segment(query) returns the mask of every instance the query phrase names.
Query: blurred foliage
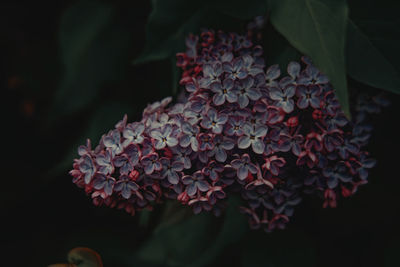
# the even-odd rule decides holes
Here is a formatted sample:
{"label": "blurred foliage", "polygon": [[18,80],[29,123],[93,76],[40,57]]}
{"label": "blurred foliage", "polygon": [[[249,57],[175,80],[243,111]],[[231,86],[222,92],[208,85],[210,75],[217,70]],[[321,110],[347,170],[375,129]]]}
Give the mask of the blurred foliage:
{"label": "blurred foliage", "polygon": [[[258,231],[250,232],[244,217],[237,210],[238,201],[230,199],[227,211],[217,219],[211,214],[193,215],[189,209],[175,208],[175,203],[166,203],[152,211],[144,211],[133,218],[117,210],[93,207],[85,195],[72,185],[67,174],[79,145],[89,137],[96,146],[96,141],[127,113],[130,121],[140,119],[141,112],[147,103],[178,92],[179,73],[175,65],[175,53],[184,50],[184,38],[189,33],[197,33],[204,27],[244,33],[246,22],[258,15],[266,15],[268,19],[262,36],[267,65],[280,64],[283,70],[290,60],[299,60],[301,54],[308,54],[331,79],[345,110],[350,102],[348,88],[355,88],[359,91],[382,89],[398,94],[400,90],[400,70],[398,1],[343,0],[219,0],[190,1],[178,0],[128,1],[81,0],[77,1],[62,1],[46,6],[50,11],[43,8],[43,3],[18,4],[13,2],[0,10],[4,33],[1,65],[4,91],[4,124],[12,130],[3,150],[8,152],[1,198],[7,232],[3,239],[9,249],[19,256],[8,256],[12,263],[6,266],[20,266],[17,261],[25,261],[36,267],[59,261],[70,247],[87,246],[99,251],[106,266],[383,266],[397,266],[398,217],[396,164],[398,159],[388,153],[387,147],[397,151],[398,137],[394,129],[399,111],[399,98],[391,93],[395,104],[375,122],[376,134],[370,147],[380,162],[371,178],[371,184],[337,210],[321,210],[318,200],[305,201],[287,230],[268,234]],[[26,251],[26,257],[20,257],[21,248]]]}
{"label": "blurred foliage", "polygon": [[[139,63],[161,59],[173,56],[177,52],[183,50],[184,39],[188,32],[195,33],[202,27],[210,27],[225,30],[223,24],[228,21],[230,25],[234,19],[250,19],[258,15],[267,15],[276,30],[284,36],[290,44],[285,44],[287,48],[291,45],[303,54],[308,55],[321,70],[326,73],[331,80],[343,109],[347,115],[350,115],[347,82],[346,74],[361,82],[374,87],[400,93],[399,74],[385,58],[357,28],[348,17],[348,5],[346,0],[303,0],[299,1],[285,0],[268,0],[232,1],[211,1],[191,2],[176,0],[163,1],[159,0],[153,0],[153,10],[149,18],[146,31],[146,45],[144,51],[134,62]],[[212,23],[214,16],[219,18],[217,25]],[[367,65],[364,59],[366,55],[370,55]],[[229,17],[220,17],[226,13]]]}

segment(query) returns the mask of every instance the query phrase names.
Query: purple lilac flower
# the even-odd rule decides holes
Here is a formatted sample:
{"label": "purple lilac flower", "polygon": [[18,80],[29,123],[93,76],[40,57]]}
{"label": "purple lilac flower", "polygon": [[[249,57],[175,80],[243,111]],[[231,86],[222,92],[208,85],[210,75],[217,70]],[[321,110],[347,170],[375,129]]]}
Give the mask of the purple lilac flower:
{"label": "purple lilac flower", "polygon": [[256,165],[251,162],[250,157],[248,154],[243,154],[241,157],[241,158],[236,159],[231,162],[232,167],[237,170],[237,177],[241,180],[243,180],[247,178],[250,172],[251,173],[255,174],[257,173],[257,169]]}
{"label": "purple lilac flower", "polygon": [[155,148],[158,149],[162,149],[166,147],[167,146],[172,147],[177,145],[178,141],[174,135],[173,130],[171,125],[165,125],[163,129],[161,130],[155,130],[150,133],[150,135],[155,141]]}
{"label": "purple lilac flower", "polygon": [[129,176],[123,175],[125,176],[121,176],[117,182],[115,184],[114,188],[116,192],[120,192],[123,198],[128,199],[131,197],[133,191],[137,191],[139,188],[139,187],[135,182],[131,180]]}
{"label": "purple lilac flower", "polygon": [[123,174],[127,175],[133,170],[134,166],[127,155],[123,155],[115,157],[114,162],[114,164],[115,166],[120,168],[119,171],[122,175]]}
{"label": "purple lilac flower", "polygon": [[279,77],[281,73],[279,67],[279,65],[272,65],[267,69],[265,78],[266,78],[267,85],[271,87],[276,87],[278,86],[278,82],[276,81]]}
{"label": "purple lilac flower", "polygon": [[339,181],[346,182],[350,182],[353,178],[348,174],[346,165],[342,162],[338,162],[333,168],[326,168],[323,170],[323,174],[327,179],[327,184],[330,189],[336,188],[339,182]]}
{"label": "purple lilac flower", "polygon": [[109,151],[107,151],[102,154],[96,156],[96,163],[98,166],[98,172],[102,174],[107,175],[112,174],[114,171],[114,167],[111,161],[111,155]]}
{"label": "purple lilac flower", "polygon": [[141,163],[144,167],[144,170],[147,175],[149,175],[153,173],[154,171],[158,171],[162,169],[162,165],[159,161],[159,158],[157,153],[152,153],[146,156],[141,159]]}
{"label": "purple lilac flower", "polygon": [[213,149],[208,152],[208,156],[210,157],[215,156],[215,159],[220,162],[225,162],[227,158],[227,152],[225,151],[231,150],[234,148],[235,144],[233,140],[227,137],[224,137],[220,135],[218,135],[214,137],[213,142],[214,144]]}
{"label": "purple lilac flower", "polygon": [[296,94],[298,97],[297,105],[300,109],[304,109],[310,106],[314,108],[319,108],[321,103],[321,101],[319,97],[320,92],[320,88],[317,86],[311,86],[307,87],[303,86],[298,86],[297,89]]}
{"label": "purple lilac flower", "polygon": [[254,127],[246,123],[243,127],[244,136],[239,137],[238,142],[238,147],[241,149],[245,149],[249,147],[251,145],[253,151],[258,154],[262,154],[264,151],[265,145],[262,140],[263,138],[267,134],[268,128],[265,126],[261,125]]}
{"label": "purple lilac flower", "polygon": [[286,113],[290,113],[293,111],[294,107],[294,102],[291,98],[295,95],[296,90],[296,86],[290,85],[288,86],[282,90],[275,87],[271,88],[270,95],[271,99],[275,100],[276,101],[276,105],[277,107],[281,107]]}
{"label": "purple lilac flower", "polygon": [[372,127],[369,117],[388,105],[380,96],[359,98],[352,121],[345,117],[334,91],[326,76],[315,67],[309,58],[302,57],[302,65],[291,61],[287,67],[287,75],[281,73],[279,65],[274,65],[266,68],[261,46],[255,44],[260,38],[261,31],[255,26],[245,35],[204,30],[200,36],[189,35],[186,43],[187,49],[185,53],[179,53],[177,66],[182,69],[181,87],[186,89],[177,98],[178,103],[171,105],[172,97],[150,104],[145,108],[140,122],[128,123],[126,114],[116,125],[114,129],[103,135],[93,151],[90,140],[78,148],[79,158],[73,161],[72,181],[92,198],[95,205],[104,205],[124,210],[132,215],[145,208],[151,209],[155,204],[167,199],[174,199],[193,208],[194,213],[211,211],[218,216],[226,205],[225,199],[232,194],[240,195],[244,201],[241,209],[249,218],[250,227],[263,229],[268,232],[284,227],[304,194],[317,194],[323,198],[323,207],[336,207],[338,199],[353,195],[359,186],[367,183],[368,170],[374,166],[375,162],[364,149],[371,135]]}
{"label": "purple lilac flower", "polygon": [[192,166],[190,157],[193,151],[190,147],[186,147],[176,146],[170,149],[172,150],[174,156],[174,160],[181,162],[183,165],[184,169],[190,169]]}
{"label": "purple lilac flower", "polygon": [[198,151],[199,145],[197,138],[197,134],[198,135],[200,131],[198,126],[193,126],[189,123],[187,122],[183,122],[182,125],[182,130],[183,134],[180,138],[180,143],[179,141],[180,146],[184,147],[188,147],[190,145],[193,151]]}
{"label": "purple lilac flower", "polygon": [[207,192],[210,187],[210,186],[207,181],[204,180],[204,176],[201,171],[197,171],[192,175],[186,175],[182,177],[182,181],[185,186],[186,184],[186,188],[185,190],[189,196],[194,196],[198,191],[203,192]]}
{"label": "purple lilac flower", "polygon": [[237,87],[238,89],[238,101],[240,108],[245,108],[249,103],[249,99],[253,100],[254,101],[258,100],[261,96],[260,92],[255,88],[253,87],[254,81],[254,79],[250,76],[248,76],[248,77],[240,81]]}
{"label": "purple lilac flower", "polygon": [[230,62],[224,62],[223,67],[223,69],[227,76],[227,78],[234,80],[237,79],[242,79],[246,77],[247,75],[247,73],[244,68],[244,63],[242,58],[237,58]]}
{"label": "purple lilac flower", "polygon": [[299,79],[299,84],[309,85],[310,84],[325,84],[329,81],[327,77],[319,71],[316,67],[312,65],[308,65],[303,74]]}
{"label": "purple lilac flower", "polygon": [[104,191],[107,195],[108,196],[112,195],[113,187],[114,189],[115,180],[113,177],[99,173],[95,175],[94,182],[93,187],[94,185],[94,189],[99,190],[103,189]]}
{"label": "purple lilac flower", "polygon": [[119,131],[117,130],[115,130],[113,131],[103,139],[104,144],[107,148],[111,149],[112,155],[116,155],[120,154],[123,150],[123,145],[120,143],[121,139],[121,135]]}
{"label": "purple lilac flower", "polygon": [[203,117],[201,124],[201,126],[207,129],[210,129],[213,133],[218,134],[222,132],[224,124],[228,121],[228,116],[224,114],[218,114],[218,113],[215,109],[211,108],[207,111],[207,115]]}
{"label": "purple lilac flower", "polygon": [[209,85],[214,82],[218,82],[220,81],[220,77],[223,72],[223,69],[221,64],[220,63],[216,63],[214,64],[205,64],[203,67],[203,73],[204,77],[202,83],[203,84],[208,86]]}
{"label": "purple lilac flower", "polygon": [[87,155],[84,155],[81,159],[80,163],[79,164],[79,169],[84,175],[84,180],[87,185],[90,182],[94,175],[96,170],[94,163],[91,157]]}
{"label": "purple lilac flower", "polygon": [[182,162],[176,161],[172,162],[167,158],[161,158],[160,161],[163,167],[163,169],[161,173],[161,177],[163,178],[167,177],[169,183],[174,184],[178,184],[179,180],[179,177],[178,172],[180,172],[183,170],[184,166]]}
{"label": "purple lilac flower", "polygon": [[144,139],[143,135],[142,135],[145,129],[144,125],[143,123],[139,123],[135,122],[137,123],[128,124],[128,126],[124,129],[123,134],[124,139],[125,137],[125,141],[123,142],[123,146],[125,147],[132,143],[135,144],[140,144],[142,143]]}
{"label": "purple lilac flower", "polygon": [[204,174],[210,177],[210,179],[214,181],[218,179],[216,178],[219,178],[219,173],[223,172],[224,170],[224,166],[221,164],[215,161],[210,161],[207,166],[204,167],[202,171],[203,173]]}
{"label": "purple lilac flower", "polygon": [[243,135],[243,128],[242,130],[243,122],[243,118],[239,116],[231,116],[228,121],[226,125],[225,131],[224,131],[226,135],[231,136],[236,135],[234,136],[239,136]]}
{"label": "purple lilac flower", "polygon": [[213,103],[218,106],[224,104],[226,100],[230,103],[232,103],[236,102],[238,98],[236,90],[234,86],[234,82],[231,78],[226,78],[223,82],[222,84],[218,82],[212,83],[210,86],[211,90],[216,94],[213,97]]}

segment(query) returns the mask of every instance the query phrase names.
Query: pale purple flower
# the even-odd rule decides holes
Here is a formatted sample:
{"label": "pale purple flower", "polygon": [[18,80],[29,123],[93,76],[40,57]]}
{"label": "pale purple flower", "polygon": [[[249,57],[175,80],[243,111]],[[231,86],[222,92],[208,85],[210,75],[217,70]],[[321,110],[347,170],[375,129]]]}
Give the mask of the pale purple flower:
{"label": "pale purple flower", "polygon": [[219,178],[219,173],[223,172],[224,170],[224,165],[221,164],[213,160],[212,160],[203,168],[202,172],[206,175],[210,177],[210,179],[214,181]]}
{"label": "pale purple flower", "polygon": [[114,170],[114,167],[111,160],[111,155],[109,151],[107,151],[103,153],[96,156],[96,160],[95,160],[98,166],[98,172],[102,174],[107,175],[112,174]]}
{"label": "pale purple flower", "polygon": [[227,122],[228,118],[229,117],[225,114],[218,114],[218,113],[215,109],[211,108],[207,111],[207,115],[204,115],[201,124],[201,126],[207,129],[211,129],[213,133],[218,134],[222,132],[224,124]]}
{"label": "pale purple flower", "polygon": [[291,150],[294,155],[299,156],[301,152],[301,144],[303,143],[304,137],[296,132],[292,135],[287,133],[282,133],[280,137],[279,148],[280,152],[287,152]]}
{"label": "pale purple flower", "polygon": [[220,186],[211,186],[206,195],[208,200],[209,201],[211,205],[215,205],[218,199],[223,199],[226,197],[226,193],[224,192],[222,187]]}
{"label": "pale purple flower", "polygon": [[123,150],[123,146],[121,143],[121,135],[119,131],[117,130],[113,130],[113,131],[106,136],[105,136],[103,140],[105,147],[109,148],[111,150],[112,156],[120,154]]}
{"label": "pale purple flower", "polygon": [[190,109],[185,109],[183,113],[183,116],[191,125],[198,124],[196,123],[202,119],[202,117],[201,113],[195,111]]}
{"label": "pale purple flower", "polygon": [[182,183],[187,186],[185,190],[189,196],[194,196],[198,191],[205,192],[210,188],[210,186],[208,182],[204,180],[204,176],[201,171],[197,171],[192,175],[186,175],[182,177]]}
{"label": "pale purple flower", "polygon": [[217,63],[213,64],[204,64],[203,67],[203,80],[200,82],[206,86],[210,85],[211,83],[220,81],[220,77],[223,72],[223,69],[221,64],[220,63]]}
{"label": "pale purple flower", "polygon": [[223,69],[226,74],[228,78],[235,80],[236,79],[242,79],[246,77],[247,75],[247,73],[245,69],[244,70],[244,66],[242,58],[236,58],[231,62],[224,62],[223,65]]}
{"label": "pale purple flower", "polygon": [[122,197],[126,199],[128,199],[131,197],[132,193],[133,192],[137,191],[139,188],[138,184],[131,180],[129,176],[125,175],[122,175],[115,184],[114,189],[117,192],[121,192]]}
{"label": "pale purple flower", "polygon": [[109,196],[111,195],[114,187],[115,181],[115,180],[113,177],[99,173],[97,173],[94,178],[94,180],[93,185],[94,189],[99,190],[103,189],[105,193]]}
{"label": "pale purple flower", "polygon": [[290,62],[287,67],[287,71],[289,75],[292,79],[292,81],[294,81],[299,77],[301,68],[300,64],[297,62]]}
{"label": "pale purple flower", "polygon": [[[263,65],[259,65],[255,63],[255,58],[250,55],[247,54],[242,56],[243,66],[243,67],[247,73],[253,76],[253,77],[264,72],[263,69]],[[265,84],[265,77],[263,77],[264,82]]]}
{"label": "pale purple flower", "polygon": [[149,175],[153,173],[155,171],[160,171],[162,168],[162,166],[160,162],[159,163],[159,158],[157,153],[152,153],[146,156],[141,159],[141,163],[144,167],[144,170],[147,175]]}
{"label": "pale purple flower", "polygon": [[91,143],[90,139],[87,139],[86,141],[86,145],[82,145],[78,147],[78,154],[79,156],[83,156],[87,154],[91,154],[92,150],[91,149]]}
{"label": "pale purple flower", "polygon": [[220,135],[218,135],[214,137],[213,142],[214,144],[213,149],[208,152],[208,156],[210,157],[215,156],[215,159],[220,162],[224,162],[227,158],[227,150],[230,150],[234,148],[235,144],[233,140],[227,137],[224,137]]}
{"label": "pale purple flower", "polygon": [[199,138],[199,149],[200,151],[211,150],[213,147],[214,146],[213,141],[213,136],[211,134],[201,133],[198,138]]}
{"label": "pale purple flower", "polygon": [[174,184],[178,184],[179,180],[179,176],[177,172],[181,172],[183,170],[184,166],[182,162],[176,161],[171,162],[168,158],[161,158],[160,161],[162,165],[161,178],[163,178],[167,177],[169,183]]}
{"label": "pale purple flower", "polygon": [[266,84],[271,87],[276,87],[278,86],[278,82],[276,81],[279,77],[281,73],[279,67],[279,65],[275,64],[276,65],[272,65],[267,69],[265,78],[266,80]]}
{"label": "pale purple flower", "polygon": [[188,147],[190,145],[193,151],[198,151],[199,144],[197,138],[197,136],[199,132],[200,131],[198,126],[193,126],[189,123],[187,122],[183,122],[182,125],[181,124],[183,134],[182,135],[180,138],[180,146],[184,147]]}
{"label": "pale purple flower", "polygon": [[285,159],[284,158],[274,155],[266,158],[265,159],[265,163],[263,166],[265,169],[271,172],[271,174],[277,176],[279,173],[280,168],[284,166],[286,163]]}
{"label": "pale purple flower", "polygon": [[178,141],[176,137],[174,136],[173,129],[171,125],[167,124],[160,130],[154,130],[150,132],[150,136],[155,140],[155,148],[158,149],[162,149],[166,147],[167,146],[172,147],[177,145]]}
{"label": "pale purple flower", "polygon": [[238,87],[238,101],[240,108],[245,108],[249,103],[249,99],[255,101],[257,100],[262,96],[257,88],[253,87],[254,83],[254,79],[250,76],[249,76],[244,79],[240,81],[237,87]]}
{"label": "pale purple flower", "polygon": [[190,93],[193,93],[200,90],[202,87],[201,83],[196,79],[194,78],[192,78],[192,82],[187,83],[185,86],[186,91]]}
{"label": "pale purple flower", "polygon": [[264,151],[265,144],[264,144],[262,139],[267,133],[268,129],[266,126],[260,125],[256,127],[252,127],[251,125],[246,123],[243,127],[244,136],[239,137],[238,142],[238,147],[241,149],[245,149],[249,147],[251,145],[254,152],[258,154],[262,154]]}
{"label": "pale purple flower", "polygon": [[297,89],[296,94],[298,97],[297,105],[300,109],[304,109],[310,106],[314,108],[320,108],[321,102],[321,100],[319,96],[320,94],[320,90],[319,86],[307,86],[309,87],[303,86],[298,86]]}
{"label": "pale purple flower", "polygon": [[242,128],[244,121],[242,117],[238,116],[231,116],[228,121],[224,132],[226,135],[231,136],[236,135],[234,136],[239,136],[243,135],[243,131]]}
{"label": "pale purple flower", "polygon": [[134,166],[126,154],[121,154],[123,155],[117,156],[114,159],[114,164],[115,166],[120,168],[119,170],[121,174],[123,174],[127,175],[133,170]]}
{"label": "pale purple flower", "polygon": [[312,84],[325,84],[329,82],[329,80],[326,75],[322,74],[315,66],[311,65],[309,65],[302,74],[299,78],[298,81],[299,84],[309,85]]}
{"label": "pale purple flower", "polygon": [[250,157],[248,154],[244,154],[240,157],[242,158],[235,159],[231,162],[231,166],[237,171],[237,177],[241,180],[247,179],[249,172],[255,174],[257,173],[257,166],[251,162]]}
{"label": "pale purple flower", "polygon": [[96,171],[96,168],[94,163],[92,159],[89,155],[83,155],[79,162],[79,169],[82,174],[84,174],[84,181],[87,185],[91,181]]}
{"label": "pale purple flower", "polygon": [[184,169],[190,169],[191,167],[192,166],[190,157],[193,151],[192,150],[190,147],[186,147],[186,148],[180,146],[176,146],[170,149],[172,150],[174,156],[174,160],[179,161],[184,164]]}
{"label": "pale purple flower", "polygon": [[132,143],[135,144],[141,144],[143,141],[144,140],[143,133],[145,129],[145,127],[143,123],[136,122],[134,123],[126,125],[128,126],[124,129],[123,134],[123,136],[125,139],[124,143],[123,141],[123,146],[125,147]]}
{"label": "pale purple flower", "polygon": [[276,87],[271,88],[270,93],[270,95],[271,99],[276,101],[276,105],[277,107],[281,107],[286,113],[290,113],[293,111],[294,107],[294,102],[292,98],[295,94],[297,88],[293,85],[289,85],[282,90]]}
{"label": "pale purple flower", "polygon": [[218,82],[212,83],[210,86],[211,90],[216,94],[213,97],[213,103],[218,106],[224,104],[226,100],[230,103],[232,103],[236,102],[238,98],[237,96],[237,92],[234,86],[234,82],[232,79],[228,78],[224,80],[222,84]]}

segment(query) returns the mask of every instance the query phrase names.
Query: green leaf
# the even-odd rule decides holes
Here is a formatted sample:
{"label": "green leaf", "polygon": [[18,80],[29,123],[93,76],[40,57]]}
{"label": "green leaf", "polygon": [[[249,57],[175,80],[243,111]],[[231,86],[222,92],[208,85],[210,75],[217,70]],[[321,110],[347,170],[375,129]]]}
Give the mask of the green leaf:
{"label": "green leaf", "polygon": [[205,5],[203,1],[197,2],[182,0],[171,0],[167,1],[163,0],[152,0],[153,8],[148,20],[146,27],[146,41],[144,50],[138,58],[134,60],[134,64],[138,64],[146,62],[164,59],[179,51],[183,51],[184,45],[184,35],[192,30],[198,30],[196,28],[197,22],[203,17],[203,8]]}
{"label": "green leaf", "polygon": [[311,58],[318,68],[330,78],[343,109],[347,115],[349,115],[348,96],[346,76],[344,50],[348,11],[346,0],[271,0],[270,14],[270,18],[273,25],[294,47]]}
{"label": "green leaf", "polygon": [[263,0],[249,0],[245,2],[242,0],[220,0],[218,1],[212,1],[211,4],[218,10],[223,13],[239,19],[252,19],[257,16],[266,15],[267,11],[267,1]]}
{"label": "green leaf", "polygon": [[218,4],[210,0],[202,1],[170,0],[153,0],[153,9],[149,17],[146,27],[146,41],[144,49],[140,56],[133,61],[134,64],[139,64],[147,62],[159,60],[174,56],[177,52],[181,52],[185,50],[185,38],[190,33],[196,34],[203,28],[209,27],[218,30],[240,29],[241,22],[230,16],[221,12],[221,9],[218,9]]}
{"label": "green leaf", "polygon": [[209,266],[217,257],[222,251],[225,247],[236,242],[241,239],[244,234],[248,232],[248,224],[246,218],[241,214],[240,214],[238,209],[239,201],[237,198],[231,197],[228,201],[228,207],[225,215],[223,224],[219,232],[214,241],[210,244],[208,248],[198,259],[188,266],[192,267]]}
{"label": "green leaf", "polygon": [[211,242],[212,238],[209,234],[208,228],[212,225],[212,217],[207,214],[201,214],[199,215],[193,215],[187,219],[174,224],[160,225],[155,231],[153,235],[136,254],[137,259],[144,265],[151,264],[155,265],[160,264],[165,264],[168,266],[185,266],[191,262],[203,251],[204,251]]}
{"label": "green leaf", "polygon": [[105,2],[89,1],[80,1],[68,9],[61,18],[59,38],[61,58],[64,70],[63,76],[56,92],[53,110],[53,114],[62,115],[77,111],[92,103],[97,94],[105,84],[123,78],[124,71],[129,64],[129,49],[131,42],[131,33],[121,25],[115,22],[116,9],[113,6]]}
{"label": "green leaf", "polygon": [[[237,208],[238,202],[236,199],[230,199],[226,213],[220,218],[215,218],[214,214],[204,213],[195,216],[190,209],[185,209],[179,204],[174,204],[170,202],[166,209],[161,222],[155,230],[150,238],[139,250],[135,256],[135,264],[146,266],[188,266],[192,267],[209,266],[226,246],[233,243],[241,238],[246,232],[248,228],[246,220],[242,214],[240,214]],[[222,218],[223,220],[222,224],[218,224]]]}
{"label": "green leaf", "polygon": [[368,37],[349,19],[348,25],[347,40],[347,70],[350,76],[354,79],[370,86],[390,91],[399,94],[400,92],[400,73],[385,57],[378,47],[376,47]]}

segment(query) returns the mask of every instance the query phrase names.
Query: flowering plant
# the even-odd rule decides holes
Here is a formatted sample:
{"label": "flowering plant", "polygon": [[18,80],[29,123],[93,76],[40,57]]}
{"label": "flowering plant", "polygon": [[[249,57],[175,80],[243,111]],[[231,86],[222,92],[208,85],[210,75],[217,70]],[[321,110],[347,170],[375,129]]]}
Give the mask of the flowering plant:
{"label": "flowering plant", "polygon": [[218,216],[226,205],[224,200],[231,194],[239,194],[244,201],[239,210],[248,215],[251,228],[262,228],[267,231],[284,228],[305,193],[316,194],[323,198],[323,207],[336,207],[338,199],[354,194],[359,186],[367,182],[368,170],[376,163],[363,148],[368,142],[370,128],[365,127],[371,107],[386,106],[386,101],[378,97],[358,103],[353,121],[346,119],[327,76],[320,72],[307,57],[303,57],[301,62],[292,62],[286,67],[287,76],[277,64],[266,68],[263,57],[263,52],[251,30],[245,35],[204,30],[199,36],[189,35],[186,42],[187,51],[177,54],[177,65],[183,72],[180,83],[185,89],[173,106],[171,97],[147,106],[140,122],[127,123],[127,115],[109,132],[102,137],[98,145],[93,150],[89,139],[86,145],[79,148],[80,158],[75,160],[71,173],[74,183],[90,194],[95,205],[105,205],[122,209],[133,215],[136,211],[151,207],[165,199],[175,199],[183,205],[192,207],[194,212],[211,211]]}

